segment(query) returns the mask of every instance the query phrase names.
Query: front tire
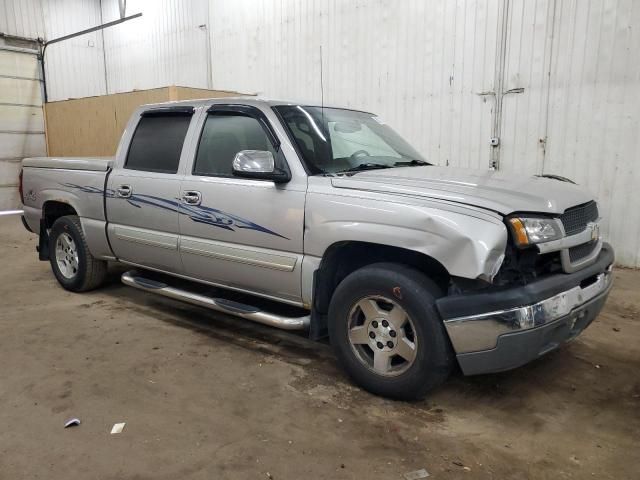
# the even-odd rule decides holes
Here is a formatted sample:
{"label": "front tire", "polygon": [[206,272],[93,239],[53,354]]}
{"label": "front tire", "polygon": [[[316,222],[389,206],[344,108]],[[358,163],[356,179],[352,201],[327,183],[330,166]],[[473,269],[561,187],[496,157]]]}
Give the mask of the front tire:
{"label": "front tire", "polygon": [[420,399],[447,378],[454,363],[454,357],[447,334],[435,306],[435,300],[443,294],[436,284],[422,273],[405,265],[389,263],[379,263],[364,267],[348,275],[338,286],[332,298],[329,310],[329,334],[335,352],[348,374],[361,386],[372,393],[391,398],[407,400]]}
{"label": "front tire", "polygon": [[107,262],[95,259],[89,250],[79,218],[74,215],[59,217],[54,223],[49,233],[49,259],[54,274],[61,286],[67,290],[75,292],[82,292],[94,289],[103,284],[107,271]]}

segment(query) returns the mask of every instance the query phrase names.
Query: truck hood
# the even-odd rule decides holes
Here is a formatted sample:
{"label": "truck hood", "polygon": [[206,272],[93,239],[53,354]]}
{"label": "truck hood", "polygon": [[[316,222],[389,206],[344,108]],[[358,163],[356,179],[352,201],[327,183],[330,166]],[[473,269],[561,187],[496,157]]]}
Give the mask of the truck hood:
{"label": "truck hood", "polygon": [[432,166],[423,166],[364,171],[351,176],[332,177],[332,185],[337,188],[366,191],[442,200],[480,207],[505,215],[515,212],[530,212],[554,214],[561,214],[568,208],[591,201],[593,197],[579,187],[571,183],[553,179],[530,176],[522,176],[494,171]]}

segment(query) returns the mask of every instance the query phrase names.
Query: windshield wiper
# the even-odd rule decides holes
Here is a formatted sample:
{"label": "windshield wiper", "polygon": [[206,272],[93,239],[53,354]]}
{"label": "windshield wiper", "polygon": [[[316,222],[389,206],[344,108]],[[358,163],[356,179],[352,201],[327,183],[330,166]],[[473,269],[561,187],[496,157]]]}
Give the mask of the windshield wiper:
{"label": "windshield wiper", "polygon": [[343,173],[356,172],[370,170],[392,168],[391,165],[376,163],[362,163],[354,167],[336,172],[339,173]]}
{"label": "windshield wiper", "polygon": [[394,166],[398,167],[399,166],[422,166],[433,165],[423,160],[411,159],[413,160],[407,161],[402,161],[396,162],[395,161]]}

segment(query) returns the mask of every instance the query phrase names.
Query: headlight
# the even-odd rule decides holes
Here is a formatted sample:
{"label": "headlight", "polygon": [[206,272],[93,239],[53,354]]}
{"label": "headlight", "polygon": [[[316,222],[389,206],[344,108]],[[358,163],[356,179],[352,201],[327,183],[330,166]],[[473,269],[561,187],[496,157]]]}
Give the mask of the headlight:
{"label": "headlight", "polygon": [[521,217],[514,217],[509,219],[509,223],[512,229],[516,243],[520,247],[556,240],[562,238],[562,232],[556,219]]}

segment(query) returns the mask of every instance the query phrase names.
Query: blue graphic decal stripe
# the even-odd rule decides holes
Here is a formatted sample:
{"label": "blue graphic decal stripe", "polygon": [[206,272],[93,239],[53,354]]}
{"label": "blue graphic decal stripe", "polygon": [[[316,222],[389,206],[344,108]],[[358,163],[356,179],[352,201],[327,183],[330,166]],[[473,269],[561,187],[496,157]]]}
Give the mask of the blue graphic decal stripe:
{"label": "blue graphic decal stripe", "polygon": [[[185,205],[179,201],[145,194],[134,194],[127,198],[122,198],[134,207],[141,208],[146,205],[178,213],[189,217],[192,221],[236,232],[234,228],[252,230],[272,235],[288,240],[290,239],[251,221],[222,211],[214,208],[200,205]],[[104,190],[100,188],[91,186],[82,186],[70,183],[61,183],[62,186],[81,191],[85,193],[105,195],[111,198],[115,198],[115,192],[111,189]]]}

